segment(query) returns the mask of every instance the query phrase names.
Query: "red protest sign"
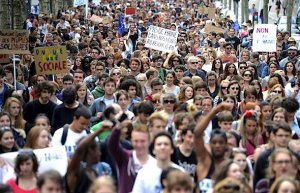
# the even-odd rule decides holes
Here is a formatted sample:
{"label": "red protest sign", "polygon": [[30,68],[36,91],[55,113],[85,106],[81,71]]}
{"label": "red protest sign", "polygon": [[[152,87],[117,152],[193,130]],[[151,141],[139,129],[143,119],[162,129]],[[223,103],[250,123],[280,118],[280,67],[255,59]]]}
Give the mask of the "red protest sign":
{"label": "red protest sign", "polygon": [[136,13],[136,9],[133,7],[127,7],[125,10],[125,14],[128,15],[135,15]]}

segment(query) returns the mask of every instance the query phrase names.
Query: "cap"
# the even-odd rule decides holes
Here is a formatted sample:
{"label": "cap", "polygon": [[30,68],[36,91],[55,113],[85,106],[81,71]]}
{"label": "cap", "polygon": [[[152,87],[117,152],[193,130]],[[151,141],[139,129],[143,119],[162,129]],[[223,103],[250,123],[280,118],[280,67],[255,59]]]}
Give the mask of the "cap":
{"label": "cap", "polygon": [[296,50],[298,49],[294,46],[292,46],[287,49],[289,50]]}
{"label": "cap", "polygon": [[246,22],[245,22],[241,25],[244,26],[248,26]]}
{"label": "cap", "polygon": [[288,42],[296,42],[296,41],[293,37],[289,37],[288,40]]}

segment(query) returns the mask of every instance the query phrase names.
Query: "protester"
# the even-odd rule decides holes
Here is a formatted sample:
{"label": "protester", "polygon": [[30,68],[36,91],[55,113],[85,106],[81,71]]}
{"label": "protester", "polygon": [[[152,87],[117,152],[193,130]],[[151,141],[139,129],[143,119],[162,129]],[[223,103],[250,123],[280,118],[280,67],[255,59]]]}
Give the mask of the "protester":
{"label": "protester", "polygon": [[[256,15],[259,9],[261,20],[265,21],[261,4],[249,4],[252,20],[241,23],[232,19],[223,1],[204,0],[183,2],[179,1],[88,1],[88,6],[77,4],[82,1],[66,1],[63,8],[54,1],[50,11],[45,11],[44,4],[35,5],[23,25],[29,36],[14,37],[19,33],[9,33],[9,42],[1,41],[0,52],[8,53],[0,61],[0,103],[0,132],[1,158],[6,159],[25,146],[35,149],[46,148],[50,151],[62,145],[66,146],[60,153],[67,156],[50,156],[58,159],[69,158],[71,164],[65,177],[67,186],[60,189],[57,183],[57,191],[105,193],[126,192],[157,192],[172,193],[177,191],[190,192],[254,192],[259,181],[267,182],[271,179],[265,172],[270,167],[276,172],[289,164],[269,164],[268,160],[278,148],[284,148],[298,159],[299,118],[299,73],[300,53],[294,33],[275,31],[266,25],[268,36],[257,46],[260,21],[256,21]],[[282,16],[281,7],[286,9],[286,0],[270,1],[269,15]],[[161,176],[162,171],[172,165],[174,161],[184,173]],[[232,168],[237,172],[240,167],[241,180],[227,179]],[[50,163],[40,169],[56,169],[63,175],[67,168],[52,168],[52,161],[46,156]],[[289,183],[285,181],[276,185],[276,192]],[[114,182],[107,178],[95,179],[104,175],[113,175]],[[81,142],[93,143],[93,148],[83,147]],[[193,176],[194,186],[186,179],[187,174]],[[102,128],[108,121],[113,122],[115,126]],[[35,150],[40,161],[45,158],[39,154],[42,150]],[[90,137],[96,133],[98,138],[95,143]],[[269,41],[271,32],[275,33],[274,41]],[[6,164],[0,171],[5,172],[10,165]],[[217,172],[224,173],[214,182]],[[44,192],[43,183],[36,191]],[[20,52],[16,43],[25,49]],[[101,145],[101,159],[97,146]],[[182,184],[182,188],[177,186],[177,181]],[[128,118],[124,126],[120,123]],[[87,183],[83,188],[75,187]],[[5,159],[0,165],[10,161]],[[5,173],[5,178],[13,177]],[[22,26],[19,22],[14,26]],[[300,180],[297,175],[294,180]],[[154,163],[148,164],[149,159]]]}

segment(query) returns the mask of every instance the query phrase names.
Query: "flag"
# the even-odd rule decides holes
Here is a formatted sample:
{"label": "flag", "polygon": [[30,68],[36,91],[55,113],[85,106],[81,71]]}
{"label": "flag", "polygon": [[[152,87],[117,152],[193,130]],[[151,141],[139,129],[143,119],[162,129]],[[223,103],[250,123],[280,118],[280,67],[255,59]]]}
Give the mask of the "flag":
{"label": "flag", "polygon": [[237,32],[240,28],[240,26],[238,22],[239,21],[235,21],[233,27]]}
{"label": "flag", "polygon": [[122,15],[119,16],[118,27],[118,34],[120,37],[123,36],[125,29],[124,22],[123,24],[123,19]]}

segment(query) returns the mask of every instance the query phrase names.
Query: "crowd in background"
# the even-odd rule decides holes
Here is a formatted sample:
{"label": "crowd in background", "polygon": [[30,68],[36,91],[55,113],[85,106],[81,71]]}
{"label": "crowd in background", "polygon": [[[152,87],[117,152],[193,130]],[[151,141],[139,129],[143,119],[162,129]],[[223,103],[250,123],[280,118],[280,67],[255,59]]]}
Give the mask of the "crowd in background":
{"label": "crowd in background", "polygon": [[[300,174],[299,165],[300,157],[299,70],[300,56],[295,39],[287,32],[277,32],[277,52],[252,52],[254,22],[250,20],[237,26],[228,15],[222,16],[217,8],[214,18],[199,12],[199,6],[214,8],[214,3],[207,0],[179,1],[143,1],[102,0],[99,6],[90,1],[87,15],[84,6],[63,8],[54,16],[50,14],[30,15],[23,26],[29,31],[29,45],[31,54],[20,55],[10,59],[12,63],[0,66],[0,168],[7,164],[1,158],[1,153],[18,152],[15,162],[15,177],[0,185],[1,192],[30,193],[66,192],[71,193],[179,193],[210,193],[238,193],[242,192],[269,193],[300,192]],[[66,46],[68,53],[67,66],[69,72],[45,76],[37,74],[33,50],[37,47],[60,46]],[[65,145],[69,163],[65,176],[52,169],[42,174],[38,173],[39,161],[33,150]],[[145,47],[147,29],[151,25],[179,32],[175,50],[169,53],[159,51]],[[208,24],[223,29],[224,33],[207,31]],[[135,7],[135,15],[124,15],[125,7]],[[102,19],[97,22],[89,20],[93,15]],[[13,59],[16,65],[16,83],[14,77]]]}

